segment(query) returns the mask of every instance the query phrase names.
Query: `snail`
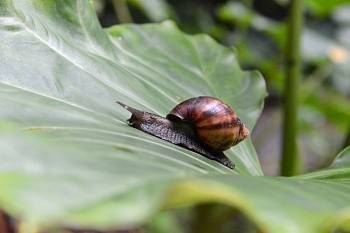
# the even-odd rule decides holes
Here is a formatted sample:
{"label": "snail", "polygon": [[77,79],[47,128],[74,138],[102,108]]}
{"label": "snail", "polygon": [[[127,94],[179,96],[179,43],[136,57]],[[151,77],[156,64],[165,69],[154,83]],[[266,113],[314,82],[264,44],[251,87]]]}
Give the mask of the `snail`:
{"label": "snail", "polygon": [[229,168],[233,169],[234,165],[222,152],[237,144],[249,135],[249,131],[231,108],[220,100],[216,98],[208,96],[201,96],[186,100],[177,105],[169,112],[165,118],[155,114],[138,110],[131,107],[118,101],[116,102],[133,114],[128,120],[128,124],[133,127],[152,135],[198,153],[218,162]]}

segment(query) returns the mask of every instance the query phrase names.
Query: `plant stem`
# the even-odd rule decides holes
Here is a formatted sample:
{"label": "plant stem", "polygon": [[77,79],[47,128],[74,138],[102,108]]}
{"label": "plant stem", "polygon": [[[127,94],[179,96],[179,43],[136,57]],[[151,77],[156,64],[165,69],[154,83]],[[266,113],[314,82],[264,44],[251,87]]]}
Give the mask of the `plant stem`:
{"label": "plant stem", "polygon": [[283,124],[283,140],[282,151],[281,174],[284,176],[290,176],[298,174],[300,172],[301,164],[300,154],[298,154],[297,141],[298,115],[298,101],[299,103],[298,95],[299,83],[301,76],[301,62],[300,49],[303,19],[303,0],[291,0],[290,5],[289,17],[287,25],[286,58],[286,77],[284,91],[284,106],[283,113],[284,117]]}
{"label": "plant stem", "polygon": [[349,123],[349,128],[345,137],[342,148],[344,148],[348,146],[350,146],[350,125]]}
{"label": "plant stem", "polygon": [[132,23],[132,21],[133,21],[127,5],[126,0],[113,0],[113,7],[114,5],[115,12],[120,23]]}

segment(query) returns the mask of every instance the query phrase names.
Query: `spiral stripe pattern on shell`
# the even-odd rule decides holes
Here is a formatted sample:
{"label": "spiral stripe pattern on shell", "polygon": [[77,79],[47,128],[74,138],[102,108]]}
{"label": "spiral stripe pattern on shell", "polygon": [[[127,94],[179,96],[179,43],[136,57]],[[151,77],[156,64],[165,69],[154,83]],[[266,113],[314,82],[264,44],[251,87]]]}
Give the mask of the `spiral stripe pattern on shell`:
{"label": "spiral stripe pattern on shell", "polygon": [[214,150],[221,151],[227,150],[229,148],[244,139],[248,134],[248,130],[240,120],[234,110],[220,100],[216,98],[208,96],[202,96],[189,99],[179,104],[172,109],[167,116],[168,119],[187,122],[193,125],[200,140],[209,147]]}

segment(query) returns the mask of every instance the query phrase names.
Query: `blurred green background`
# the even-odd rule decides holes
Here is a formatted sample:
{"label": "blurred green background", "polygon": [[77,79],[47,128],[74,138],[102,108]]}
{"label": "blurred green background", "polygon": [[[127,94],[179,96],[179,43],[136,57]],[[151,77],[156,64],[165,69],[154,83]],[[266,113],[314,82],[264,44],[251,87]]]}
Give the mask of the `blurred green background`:
{"label": "blurred green background", "polygon": [[[140,23],[159,22],[169,19],[175,21],[180,29],[190,34],[206,33],[210,35],[220,43],[235,49],[242,68],[247,69],[256,69],[262,72],[267,83],[269,96],[266,100],[264,110],[256,127],[253,132],[253,138],[265,175],[279,175],[279,169],[281,149],[281,106],[283,102],[282,93],[283,89],[286,28],[285,22],[288,15],[288,0],[242,0],[238,1],[212,0],[194,0],[190,1],[180,0],[95,0],[95,7],[103,28],[120,23]],[[305,0],[304,21],[304,27],[302,39],[303,76],[299,95],[300,99],[299,122],[299,148],[304,164],[304,172],[315,170],[326,166],[340,150],[349,144],[350,136],[350,0]]]}

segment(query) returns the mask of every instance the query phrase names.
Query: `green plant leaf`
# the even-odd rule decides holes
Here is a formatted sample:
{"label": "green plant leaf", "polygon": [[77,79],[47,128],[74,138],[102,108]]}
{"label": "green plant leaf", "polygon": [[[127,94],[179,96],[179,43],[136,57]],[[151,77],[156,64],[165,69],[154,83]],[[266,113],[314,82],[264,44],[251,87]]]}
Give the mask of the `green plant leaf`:
{"label": "green plant leaf", "polygon": [[178,102],[192,96],[205,95],[217,96],[235,108],[242,119],[252,129],[261,111],[263,98],[266,94],[264,82],[257,72],[243,72],[239,67],[232,50],[222,47],[206,36],[189,36],[182,33],[170,22],[140,26],[126,25],[111,28],[106,31],[100,27],[92,6],[86,0],[40,0],[14,1],[6,0],[0,2],[0,113],[1,120],[15,124],[16,128],[0,124],[0,207],[23,221],[22,232],[29,232],[32,226],[51,227],[66,225],[73,227],[110,228],[122,228],[147,222],[155,213],[169,208],[190,206],[203,202],[218,202],[237,208],[247,216],[264,232],[309,233],[326,231],[349,223],[350,183],[346,174],[341,179],[323,180],[308,179],[304,177],[290,178],[262,177],[255,151],[250,139],[246,140],[226,153],[237,165],[237,169],[232,171],[206,158],[145,134],[126,125],[129,114],[113,102],[119,100],[135,107],[163,115]]}
{"label": "green plant leaf", "polygon": [[[251,130],[262,108],[263,98],[266,94],[264,82],[257,72],[244,72],[240,69],[232,51],[219,45],[210,38],[203,35],[193,37],[182,34],[170,21],[157,25],[134,26],[130,25],[111,28],[108,34],[101,29],[91,6],[84,1],[29,1],[25,4],[14,1],[5,1],[2,5],[2,25],[1,36],[4,42],[0,47],[3,57],[0,67],[2,71],[0,83],[1,95],[1,107],[0,114],[3,118],[20,123],[23,127],[39,129],[46,132],[53,131],[62,134],[75,134],[76,139],[94,141],[99,145],[98,138],[103,138],[104,143],[121,143],[128,148],[138,147],[169,158],[174,162],[187,166],[191,164],[201,171],[231,172],[219,164],[194,153],[154,138],[125,125],[129,113],[114,103],[117,100],[139,109],[164,115],[180,101],[194,96],[205,95],[218,96],[234,108]],[[237,173],[261,175],[261,169],[250,139],[226,152],[237,164]],[[148,155],[144,154],[144,160],[148,160]],[[4,107],[11,105],[11,110]]]}
{"label": "green plant leaf", "polygon": [[[104,229],[112,227],[127,227],[142,223],[161,210],[186,207],[205,202],[221,203],[240,210],[260,228],[262,232],[310,233],[317,232],[328,232],[332,229],[348,225],[350,218],[349,206],[350,176],[349,159],[350,147],[340,154],[334,164],[328,170],[320,171],[317,175],[303,176],[293,178],[231,175],[214,173],[185,175],[181,175],[174,171],[170,172],[165,168],[161,170],[152,162],[142,164],[134,163],[138,155],[125,157],[116,155],[105,146],[96,147],[95,144],[79,142],[75,145],[59,139],[44,139],[29,132],[18,132],[2,127],[0,131],[0,147],[2,151],[1,160],[7,162],[0,165],[0,205],[14,215],[26,220],[29,224],[40,223]],[[80,150],[80,145],[84,145],[85,151]],[[134,166],[132,175],[130,165]],[[337,178],[330,173],[338,174]],[[144,179],[139,179],[141,173]],[[89,150],[89,156],[85,155]]]}

